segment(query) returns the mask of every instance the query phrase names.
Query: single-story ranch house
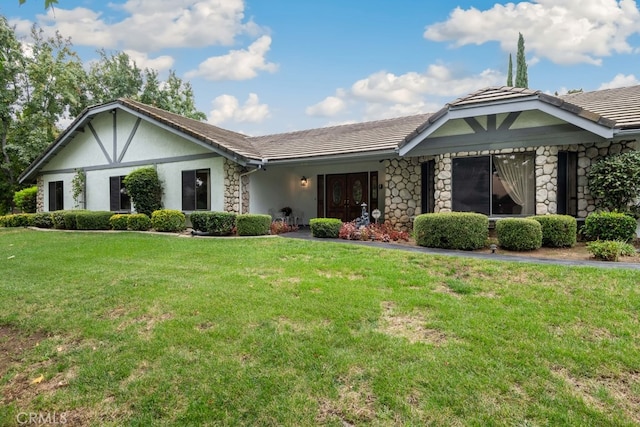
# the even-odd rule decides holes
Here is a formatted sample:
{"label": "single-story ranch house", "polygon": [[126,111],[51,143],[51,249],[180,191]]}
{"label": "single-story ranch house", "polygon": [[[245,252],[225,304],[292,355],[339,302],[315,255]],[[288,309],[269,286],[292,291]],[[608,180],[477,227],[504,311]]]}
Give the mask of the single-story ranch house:
{"label": "single-story ranch house", "polygon": [[[451,102],[435,113],[256,137],[249,137],[124,98],[88,108],[21,174],[20,181],[38,183],[38,211],[80,208],[95,210],[129,211],[132,207],[121,181],[132,170],[149,165],[156,168],[164,186],[164,207],[189,213],[196,210],[229,211],[240,213],[270,213],[276,218],[283,207],[292,207],[294,217],[302,224],[315,217],[336,217],[348,222],[361,214],[361,204],[382,211],[382,218],[401,228],[410,228],[413,216],[426,212],[475,211],[493,217],[561,213],[583,218],[595,209],[585,176],[592,163],[604,156],[640,148],[640,86],[554,96],[523,88],[495,87],[483,89]],[[78,204],[72,195],[72,181],[79,170],[85,172],[85,187]]]}

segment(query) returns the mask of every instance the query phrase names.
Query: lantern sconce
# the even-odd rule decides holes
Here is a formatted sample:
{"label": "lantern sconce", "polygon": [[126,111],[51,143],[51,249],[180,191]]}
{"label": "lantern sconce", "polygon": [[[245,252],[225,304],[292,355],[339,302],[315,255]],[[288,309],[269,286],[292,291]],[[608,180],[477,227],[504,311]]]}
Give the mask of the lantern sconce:
{"label": "lantern sconce", "polygon": [[301,186],[303,187],[307,187],[308,183],[308,181],[306,177],[307,176],[302,176],[301,180],[300,181]]}

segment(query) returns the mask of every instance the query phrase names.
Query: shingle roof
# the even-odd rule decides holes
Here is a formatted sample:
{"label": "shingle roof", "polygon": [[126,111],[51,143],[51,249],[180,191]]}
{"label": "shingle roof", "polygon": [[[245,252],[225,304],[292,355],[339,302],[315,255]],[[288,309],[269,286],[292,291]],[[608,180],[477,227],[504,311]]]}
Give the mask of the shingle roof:
{"label": "shingle roof", "polygon": [[261,136],[249,138],[254,146],[261,152],[264,158],[271,160],[280,160],[296,158],[302,158],[390,150],[396,149],[399,143],[408,133],[427,120],[430,113],[411,116],[368,122],[299,131],[280,134]]}
{"label": "shingle roof", "polygon": [[635,128],[640,127],[640,85],[636,86],[602,90],[590,92],[582,92],[560,96],[564,100],[607,118],[615,121],[615,127],[622,129]]}
{"label": "shingle roof", "polygon": [[118,99],[119,103],[160,122],[166,125],[179,130],[201,141],[229,152],[235,153],[247,158],[260,159],[261,157],[260,153],[255,149],[246,135],[231,131],[200,121],[192,119],[132,100],[128,99]]}

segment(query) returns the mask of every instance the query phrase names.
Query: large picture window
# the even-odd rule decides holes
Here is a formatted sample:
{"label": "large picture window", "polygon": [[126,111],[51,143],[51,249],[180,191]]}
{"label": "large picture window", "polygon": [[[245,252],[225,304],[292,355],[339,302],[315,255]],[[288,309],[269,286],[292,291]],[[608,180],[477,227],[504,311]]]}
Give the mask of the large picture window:
{"label": "large picture window", "polygon": [[535,170],[533,153],[515,153],[489,156],[457,158],[453,159],[452,192],[452,206],[454,211],[483,213],[490,216],[511,215],[535,215]]}
{"label": "large picture window", "polygon": [[63,181],[53,181],[48,183],[48,188],[49,192],[48,197],[49,211],[64,210],[64,202]]}
{"label": "large picture window", "polygon": [[131,211],[131,201],[129,196],[123,183],[125,176],[111,176],[110,179],[110,210],[116,212],[127,212]]}
{"label": "large picture window", "polygon": [[200,169],[198,170],[192,170],[182,171],[182,211],[206,210],[210,210],[210,169]]}

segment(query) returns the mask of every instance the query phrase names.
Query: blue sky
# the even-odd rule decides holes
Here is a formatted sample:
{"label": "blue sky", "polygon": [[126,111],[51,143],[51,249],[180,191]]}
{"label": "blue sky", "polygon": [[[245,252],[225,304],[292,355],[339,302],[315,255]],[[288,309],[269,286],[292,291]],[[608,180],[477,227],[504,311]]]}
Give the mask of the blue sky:
{"label": "blue sky", "polygon": [[20,7],[17,0],[3,0],[0,11],[27,41],[29,29],[34,21],[47,31],[58,31],[71,38],[76,49],[87,63],[97,57],[96,49],[125,50],[140,67],[156,68],[163,76],[171,69],[194,86],[198,109],[206,113],[211,124],[253,135],[267,134],[436,111],[447,102],[485,86],[505,85],[509,51],[515,56],[518,32],[524,35],[529,66],[529,87],[551,93],[563,93],[570,89],[592,90],[640,84],[640,11],[635,0],[532,0],[519,2],[382,0],[111,0],[60,0],[54,10],[44,11],[42,0],[30,0]]}

